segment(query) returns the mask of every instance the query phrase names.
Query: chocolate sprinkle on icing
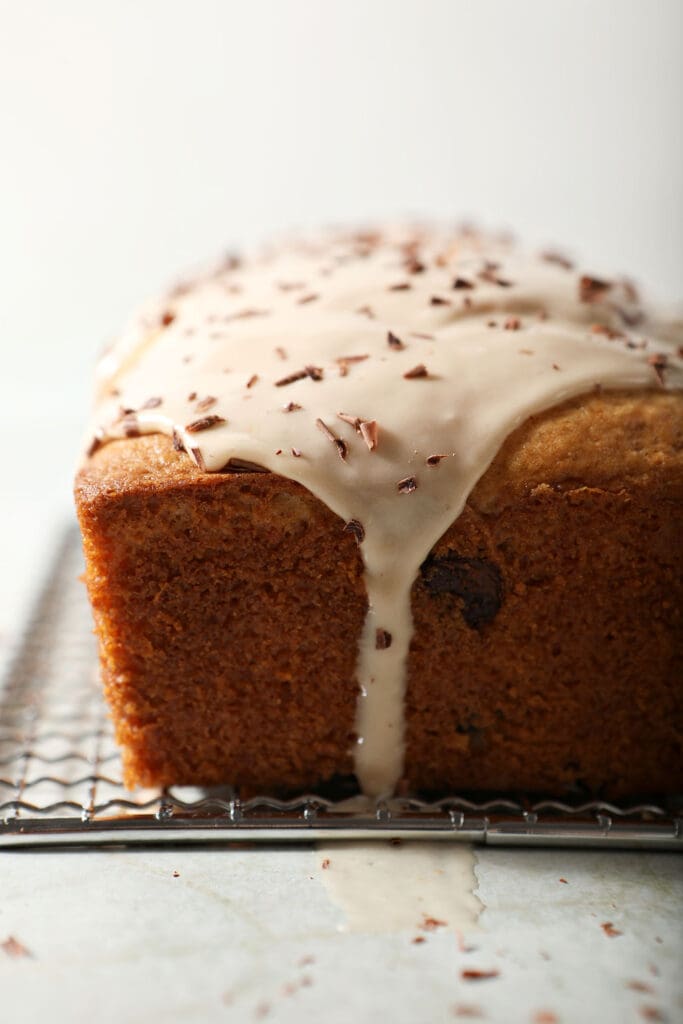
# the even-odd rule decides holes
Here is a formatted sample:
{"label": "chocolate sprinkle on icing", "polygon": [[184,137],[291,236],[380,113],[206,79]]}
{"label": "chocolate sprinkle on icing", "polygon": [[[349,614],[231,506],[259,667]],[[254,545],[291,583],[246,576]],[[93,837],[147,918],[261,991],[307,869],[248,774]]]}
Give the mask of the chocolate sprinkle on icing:
{"label": "chocolate sprinkle on icing", "polygon": [[310,365],[301,370],[293,373],[275,382],[275,387],[281,387],[291,384],[308,377],[315,381],[319,381],[323,379],[323,369]]}
{"label": "chocolate sprinkle on icing", "polygon": [[437,467],[442,460],[448,457],[446,454],[434,454],[427,457],[426,464],[431,467]]}
{"label": "chocolate sprinkle on icing", "polygon": [[451,305],[450,300],[437,295],[433,295],[430,299],[430,303],[432,306],[436,306]]}
{"label": "chocolate sprinkle on icing", "polygon": [[287,405],[283,407],[283,412],[291,412],[298,411],[302,409],[301,405],[297,403],[292,401],[287,404]]}
{"label": "chocolate sprinkle on icing", "polygon": [[309,293],[299,298],[297,301],[299,305],[304,305],[316,301],[319,297],[318,293]]}
{"label": "chocolate sprinkle on icing", "polygon": [[336,447],[338,453],[343,462],[347,457],[348,447],[345,441],[337,437],[334,433],[324,422],[320,417],[315,420],[317,426],[328,440],[330,440]]}
{"label": "chocolate sprinkle on icing", "polygon": [[203,412],[207,410],[217,403],[217,398],[213,396],[207,396],[198,402],[196,408],[198,412]]}
{"label": "chocolate sprinkle on icing", "polygon": [[202,472],[206,472],[206,466],[200,449],[195,447],[190,448],[190,453],[195,462],[197,466]]}
{"label": "chocolate sprinkle on icing", "polygon": [[226,419],[218,415],[210,415],[196,420],[186,425],[185,428],[189,433],[197,433],[211,428],[218,425],[227,423]]}
{"label": "chocolate sprinkle on icing", "polygon": [[404,373],[403,376],[406,379],[415,379],[428,377],[428,371],[424,364],[419,364]]}
{"label": "chocolate sprinkle on icing", "polygon": [[178,431],[174,428],[172,436],[173,449],[177,452],[185,452],[185,446],[183,441]]}
{"label": "chocolate sprinkle on icing", "polygon": [[247,389],[251,388],[258,382],[259,378],[257,374],[253,374],[248,380],[246,385]]}
{"label": "chocolate sprinkle on icing", "polygon": [[377,650],[386,650],[392,645],[392,635],[386,630],[379,627],[376,631],[376,638],[375,645]]}
{"label": "chocolate sprinkle on icing", "polygon": [[412,493],[417,489],[417,481],[415,477],[411,476],[403,479],[398,482],[397,487],[399,493],[407,494]]}
{"label": "chocolate sprinkle on icing", "polygon": [[412,285],[408,282],[399,282],[389,286],[388,290],[396,292],[401,291],[406,291],[411,289]]}
{"label": "chocolate sprinkle on icing", "polygon": [[378,429],[376,421],[372,420],[368,421],[361,421],[360,426],[360,432],[370,452],[376,450],[378,442]]}
{"label": "chocolate sprinkle on icing", "polygon": [[344,525],[344,532],[351,533],[355,538],[359,545],[362,543],[365,537],[365,531],[360,521],[356,519],[351,519]]}
{"label": "chocolate sprinkle on icing", "polygon": [[391,331],[387,331],[387,342],[390,348],[397,351],[405,348],[405,344]]}
{"label": "chocolate sprinkle on icing", "polygon": [[588,275],[582,275],[579,281],[579,298],[581,302],[592,303],[601,300],[612,286],[611,283]]}
{"label": "chocolate sprinkle on icing", "polygon": [[453,289],[457,290],[466,289],[472,289],[476,286],[474,283],[462,277],[459,276],[454,279],[453,285]]}

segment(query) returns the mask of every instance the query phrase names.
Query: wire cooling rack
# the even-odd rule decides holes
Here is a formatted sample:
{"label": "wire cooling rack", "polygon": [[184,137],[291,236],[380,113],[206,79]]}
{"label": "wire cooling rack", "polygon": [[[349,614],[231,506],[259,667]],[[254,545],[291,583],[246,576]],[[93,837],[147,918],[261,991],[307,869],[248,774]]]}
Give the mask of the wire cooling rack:
{"label": "wire cooling rack", "polygon": [[405,798],[369,804],[358,800],[335,802],[310,793],[286,802],[265,796],[242,801],[231,787],[207,790],[185,787],[127,792],[122,785],[120,760],[97,680],[96,657],[89,609],[79,576],[83,566],[77,532],[71,529],[64,537],[21,644],[0,687],[0,847],[76,844],[85,845],[252,840],[276,842],[339,838],[436,838],[493,844],[633,847],[683,850],[683,803],[622,805],[600,802],[571,805],[554,800],[527,802],[501,795],[481,803],[457,794],[432,803]]}

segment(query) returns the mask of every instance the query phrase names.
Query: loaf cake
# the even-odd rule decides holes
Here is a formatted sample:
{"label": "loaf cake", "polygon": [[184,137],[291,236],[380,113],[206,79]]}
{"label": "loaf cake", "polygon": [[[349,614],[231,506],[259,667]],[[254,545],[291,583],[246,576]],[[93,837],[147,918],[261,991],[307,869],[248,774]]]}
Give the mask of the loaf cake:
{"label": "loaf cake", "polygon": [[233,256],[147,305],[99,363],[97,399],[75,488],[106,697],[114,720],[128,785],[232,783],[248,793],[358,788],[373,798],[398,792],[519,791],[616,797],[682,790],[681,510],[683,503],[683,330],[645,305],[630,280],[592,276],[556,252],[528,255],[508,242],[465,231],[393,228],[382,232],[338,232],[276,245],[242,260]]}

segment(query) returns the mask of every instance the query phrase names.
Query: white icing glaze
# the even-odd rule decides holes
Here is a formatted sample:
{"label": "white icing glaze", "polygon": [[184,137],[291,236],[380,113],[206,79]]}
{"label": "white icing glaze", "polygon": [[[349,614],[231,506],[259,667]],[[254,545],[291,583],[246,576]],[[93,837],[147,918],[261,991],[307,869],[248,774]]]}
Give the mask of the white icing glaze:
{"label": "white icing glaze", "polygon": [[[379,239],[342,235],[311,243],[297,243],[207,275],[150,305],[106,355],[99,366],[100,392],[94,423],[96,436],[104,440],[131,432],[175,432],[202,469],[218,471],[236,457],[302,483],[345,521],[356,520],[365,530],[362,544],[369,608],[359,651],[356,771],[364,791],[374,796],[390,793],[402,775],[403,705],[407,656],[412,632],[410,592],[422,561],[460,513],[469,494],[508,435],[529,416],[594,388],[683,387],[683,367],[676,347],[681,335],[670,327],[656,335],[655,321],[639,307],[632,287],[621,281],[602,288],[554,259],[529,257],[503,244],[471,236],[397,232]],[[378,424],[375,450],[339,413]],[[186,426],[207,415],[226,420],[194,433]],[[346,459],[318,423],[320,419],[345,447]],[[313,366],[308,375],[278,387],[279,380]],[[435,466],[426,464],[431,455],[445,455]],[[458,277],[475,287],[453,287]],[[405,376],[423,366],[427,376]],[[388,331],[402,344],[389,345]],[[136,411],[122,418],[121,408]]]}

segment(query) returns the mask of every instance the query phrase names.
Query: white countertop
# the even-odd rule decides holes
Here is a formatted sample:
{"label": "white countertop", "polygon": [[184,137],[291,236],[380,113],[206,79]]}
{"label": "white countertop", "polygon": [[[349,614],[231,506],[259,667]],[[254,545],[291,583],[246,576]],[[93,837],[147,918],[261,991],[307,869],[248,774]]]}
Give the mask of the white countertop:
{"label": "white countertop", "polygon": [[[682,957],[683,858],[675,854],[478,848],[473,858],[461,846],[377,847],[361,843],[351,851],[329,844],[322,850],[311,846],[136,849],[97,851],[0,851],[0,998],[5,1021],[63,1023],[91,1019],[104,1022],[169,1021],[373,1021],[380,1017],[407,1023],[476,1019],[504,1023],[683,1021]],[[70,515],[69,477],[80,426],[64,419],[45,433],[40,422],[22,430],[22,445],[32,447],[43,437],[43,461],[39,472],[10,444],[10,468],[0,484],[0,658],[7,663],[51,548]],[[452,906],[468,899],[465,863],[474,865],[480,913],[477,924],[463,927],[454,916]],[[421,930],[422,885],[427,873],[440,876],[441,889],[430,888],[424,912],[446,923],[431,930]],[[335,885],[341,867],[376,898],[368,915],[349,884]],[[490,979],[466,980],[461,974],[469,969],[500,972]],[[394,883],[383,897],[377,873]],[[5,946],[11,936],[31,955]],[[386,914],[388,901],[403,913]],[[13,425],[0,421],[8,437]]]}

